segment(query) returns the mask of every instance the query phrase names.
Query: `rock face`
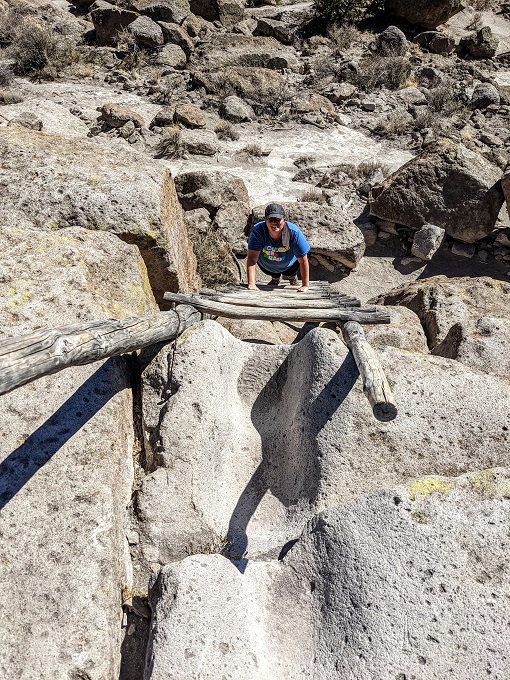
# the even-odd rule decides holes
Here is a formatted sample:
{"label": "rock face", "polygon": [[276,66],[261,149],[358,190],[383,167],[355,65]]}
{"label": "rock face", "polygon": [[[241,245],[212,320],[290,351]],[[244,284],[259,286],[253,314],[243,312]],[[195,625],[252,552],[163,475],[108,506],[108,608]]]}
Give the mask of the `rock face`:
{"label": "rock face", "polygon": [[[3,199],[0,208],[0,222],[21,227],[34,226],[48,231],[73,226],[115,233],[129,242],[138,244],[146,261],[157,300],[167,290],[191,290],[195,284],[195,261],[187,236],[173,181],[164,165],[140,155],[118,149],[107,150],[91,142],[9,128],[0,128],[0,147],[4,164],[1,189]],[[35,194],[39,197],[37,202],[32,200]]]}
{"label": "rock face", "polygon": [[[507,613],[506,593],[510,583],[506,554],[510,546],[505,526],[510,519],[509,476],[494,470],[486,487],[484,475],[467,476],[454,481],[429,479],[407,486],[380,491],[320,514],[307,525],[300,538],[280,562],[250,562],[243,574],[221,555],[196,555],[162,569],[152,589],[153,622],[146,674],[147,680],[176,680],[182,677],[247,678],[314,678],[322,680],[337,678],[466,677],[466,663],[471,677],[482,677],[487,671],[502,679],[506,674],[509,637],[505,624]],[[236,621],[234,636],[231,621]]]}
{"label": "rock face", "polygon": [[127,9],[109,3],[104,0],[95,0],[90,9],[90,15],[93,22],[96,33],[96,39],[99,45],[115,45],[118,33],[124,29],[137,18],[138,14]]}
{"label": "rock face", "polygon": [[427,222],[445,229],[446,233],[464,242],[471,243],[487,235],[494,229],[497,217],[503,202],[503,194],[500,181],[501,174],[500,170],[475,153],[462,146],[449,143],[424,152],[401,167],[381,184],[373,188],[370,195],[370,212],[375,216],[417,229]]}
{"label": "rock face", "polygon": [[[374,421],[351,355],[332,330],[313,330],[294,346],[253,345],[236,340],[215,322],[204,322],[188,330],[173,353],[166,347],[146,370],[143,379],[144,432],[154,471],[144,479],[137,501],[141,519],[141,546],[150,562],[164,564],[194,552],[207,552],[228,540],[227,552],[234,558],[277,557],[288,541],[298,537],[306,521],[315,513],[368,492],[428,474],[451,475],[510,463],[507,424],[510,395],[506,381],[473,370],[455,361],[388,347],[380,353],[381,361],[391,378],[394,395],[401,408],[398,418],[390,424]],[[172,395],[162,404],[160,395]],[[484,427],[479,427],[482,410]]]}
{"label": "rock face", "polygon": [[[0,676],[6,678],[88,678],[92,680],[119,677],[121,632],[121,592],[131,584],[130,565],[125,536],[126,508],[131,498],[133,475],[133,433],[130,360],[117,358],[83,367],[75,367],[39,380],[0,398],[2,413],[10,415],[2,419],[0,453],[0,576],[6,597],[0,598]],[[30,332],[33,328],[144,314],[157,310],[148,282],[145,266],[136,247],[125,244],[114,235],[74,228],[52,232],[18,226],[1,227],[0,325],[2,337]]]}
{"label": "rock face", "polygon": [[249,203],[249,197],[245,184],[241,179],[225,173],[216,172],[211,173],[202,171],[179,174],[175,180],[176,187],[180,202],[186,211],[195,209],[204,208],[213,216],[223,203],[234,201],[240,202],[245,204]]}
{"label": "rock face", "polygon": [[385,8],[397,16],[406,20],[413,24],[422,26],[425,28],[435,28],[446,21],[451,17],[462,10],[463,6],[461,0],[420,0],[410,3],[405,0],[386,0]]}
{"label": "rock face", "polygon": [[220,21],[226,27],[231,27],[243,19],[245,14],[244,3],[239,0],[191,0],[190,5],[191,11],[195,14],[211,22],[216,21]]}
{"label": "rock face", "polygon": [[[365,250],[365,241],[362,233],[341,209],[309,203],[284,203],[288,220],[297,224],[303,232],[309,243],[312,254],[324,255],[333,260],[350,268],[354,268],[361,258]],[[264,206],[259,206],[253,209],[253,223],[264,219]]]}
{"label": "rock face", "polygon": [[494,280],[487,277],[473,280],[468,278],[454,279],[438,276],[423,282],[419,281],[397,290],[376,301],[391,305],[404,305],[416,313],[420,319],[426,333],[430,349],[433,354],[453,358],[475,369],[504,377],[508,375],[510,368],[506,348],[510,338],[510,286],[506,283]]}

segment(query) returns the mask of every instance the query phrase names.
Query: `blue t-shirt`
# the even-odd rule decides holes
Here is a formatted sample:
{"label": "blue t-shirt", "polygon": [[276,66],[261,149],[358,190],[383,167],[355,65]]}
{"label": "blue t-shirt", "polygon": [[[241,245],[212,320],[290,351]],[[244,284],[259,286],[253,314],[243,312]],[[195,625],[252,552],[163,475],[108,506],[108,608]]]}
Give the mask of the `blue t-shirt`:
{"label": "blue t-shirt", "polygon": [[295,263],[296,259],[308,254],[310,247],[299,227],[291,222],[286,222],[290,233],[289,246],[283,246],[281,239],[277,242],[273,241],[270,236],[265,221],[261,221],[254,225],[248,243],[248,249],[260,252],[261,263],[264,268],[271,272],[278,273],[282,273]]}

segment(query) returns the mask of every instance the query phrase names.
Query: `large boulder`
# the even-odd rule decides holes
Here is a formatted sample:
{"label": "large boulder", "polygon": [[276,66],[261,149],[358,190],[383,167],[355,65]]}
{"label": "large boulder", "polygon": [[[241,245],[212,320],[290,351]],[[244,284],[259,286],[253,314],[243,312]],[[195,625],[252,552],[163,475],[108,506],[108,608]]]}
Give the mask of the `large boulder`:
{"label": "large boulder", "polygon": [[81,226],[93,230],[108,231],[139,246],[146,261],[156,297],[160,299],[166,290],[191,290],[195,284],[195,261],[187,236],[182,214],[171,175],[163,164],[127,150],[103,148],[91,142],[11,128],[0,128],[0,148],[3,161],[2,186],[2,201],[0,205],[0,222],[20,227],[35,226],[40,229],[53,231],[71,226]]}
{"label": "large boulder", "polygon": [[[123,357],[68,369],[20,388],[0,398],[2,417],[0,448],[0,573],[2,588],[0,595],[0,677],[7,678],[88,678],[94,680],[119,677],[122,622],[122,591],[129,592],[132,584],[131,565],[126,540],[127,508],[132,494],[134,441],[131,361]],[[136,246],[123,243],[116,235],[74,227],[48,231],[2,222],[0,266],[0,334],[3,338],[28,333],[34,329],[141,315],[157,311],[142,258]]]}
{"label": "large boulder", "polygon": [[96,33],[96,40],[99,45],[115,45],[120,31],[124,29],[138,17],[137,13],[124,8],[109,3],[104,0],[95,0],[90,9],[90,14]]}
{"label": "large boulder", "polygon": [[400,415],[389,424],[374,420],[352,356],[333,330],[313,329],[297,345],[256,345],[236,340],[218,324],[208,320],[190,329],[172,354],[164,349],[145,371],[143,378],[143,419],[148,461],[156,470],[144,479],[136,502],[141,520],[141,544],[149,562],[164,564],[194,552],[204,552],[206,546],[229,542],[226,551],[232,558],[278,556],[288,541],[298,537],[305,522],[315,511],[331,507],[368,492],[429,474],[450,475],[510,463],[508,420],[510,397],[507,380],[484,374],[453,360],[390,347],[379,352],[381,363],[390,378]]}
{"label": "large boulder", "polygon": [[288,89],[288,82],[285,75],[269,68],[226,66],[219,71],[213,68],[205,71],[194,71],[193,76],[194,84],[198,87],[204,87],[207,93],[225,96],[225,91],[236,92],[239,97],[246,97],[257,101],[276,100]]}
{"label": "large boulder", "polygon": [[171,680],[204,675],[204,648],[207,652],[207,668],[211,678],[299,678],[366,680],[370,678],[432,678],[505,677],[510,636],[506,624],[508,612],[507,595],[510,582],[507,554],[510,546],[506,529],[510,518],[509,472],[501,469],[450,480],[430,478],[373,493],[313,517],[296,543],[282,552],[281,561],[250,561],[244,570],[218,554],[193,555],[179,563],[163,567],[152,588],[153,621],[146,666],[146,680]]}
{"label": "large boulder", "polygon": [[[300,227],[308,241],[312,254],[324,255],[333,260],[349,268],[354,268],[364,254],[365,248],[365,241],[362,232],[340,208],[302,202],[303,203],[283,203],[289,221],[295,223]],[[253,211],[253,223],[264,219],[264,206],[257,206]]]}
{"label": "large boulder", "polygon": [[138,45],[149,48],[154,48],[160,46],[165,42],[162,29],[158,24],[149,17],[145,16],[141,16],[136,18],[133,22],[128,25],[127,29],[133,36]]}
{"label": "large boulder", "polygon": [[245,12],[243,0],[190,0],[190,7],[192,12],[210,22],[219,21],[227,28],[231,28],[240,21],[244,19]]}
{"label": "large boulder", "polygon": [[432,149],[424,152],[409,161],[370,192],[370,211],[372,215],[416,229],[428,222],[446,230],[447,234],[467,243],[472,243],[484,237],[493,230],[504,199],[500,181],[501,171],[481,156],[459,144],[445,142]]}
{"label": "large boulder", "polygon": [[175,23],[165,22],[160,22],[160,26],[162,30],[165,42],[177,45],[182,49],[186,56],[188,59],[194,50],[194,44],[192,40],[185,30]]}
{"label": "large boulder", "polygon": [[385,4],[385,8],[396,16],[406,20],[413,24],[422,26],[425,28],[435,28],[463,9],[463,4],[461,0],[419,0],[411,3],[406,0],[386,0]]}
{"label": "large boulder", "polygon": [[294,51],[290,46],[285,46],[271,37],[255,37],[229,33],[227,34],[215,34],[210,41],[198,45],[188,64],[189,70],[196,71],[215,70],[220,72],[225,67],[237,66],[242,67],[265,68],[276,70],[289,69],[297,72],[301,70],[301,64]]}
{"label": "large boulder", "polygon": [[498,39],[494,36],[490,27],[489,26],[485,26],[477,31],[462,38],[460,42],[460,48],[466,51],[470,56],[481,59],[491,59],[496,55],[499,43]]}
{"label": "large boulder", "polygon": [[379,304],[403,305],[417,314],[426,332],[429,348],[433,354],[452,358],[480,371],[505,377],[509,375],[510,365],[507,349],[510,338],[510,284],[485,277],[476,279],[469,278],[449,279],[443,275],[424,281],[416,281],[376,299]]}
{"label": "large boulder", "polygon": [[178,197],[185,211],[205,208],[213,217],[222,204],[233,201],[245,204],[249,202],[249,195],[243,180],[239,178],[224,172],[193,171],[176,176],[175,181]]}
{"label": "large boulder", "polygon": [[130,4],[130,8],[137,12],[142,13],[155,21],[159,21],[170,22],[178,24],[182,24],[190,13],[190,8],[188,0],[131,0]]}

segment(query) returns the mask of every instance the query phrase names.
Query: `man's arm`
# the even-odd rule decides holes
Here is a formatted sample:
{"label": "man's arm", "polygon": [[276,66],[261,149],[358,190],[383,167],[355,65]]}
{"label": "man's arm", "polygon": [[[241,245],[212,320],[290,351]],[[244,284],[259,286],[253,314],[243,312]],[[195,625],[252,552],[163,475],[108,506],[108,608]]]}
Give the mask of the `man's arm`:
{"label": "man's arm", "polygon": [[309,285],[309,265],[308,256],[304,255],[303,257],[297,258],[299,263],[301,276],[302,284],[301,288],[299,288],[298,292],[307,292]]}
{"label": "man's arm", "polygon": [[248,249],[247,254],[247,274],[248,290],[260,290],[256,284],[256,265],[261,251],[252,250]]}

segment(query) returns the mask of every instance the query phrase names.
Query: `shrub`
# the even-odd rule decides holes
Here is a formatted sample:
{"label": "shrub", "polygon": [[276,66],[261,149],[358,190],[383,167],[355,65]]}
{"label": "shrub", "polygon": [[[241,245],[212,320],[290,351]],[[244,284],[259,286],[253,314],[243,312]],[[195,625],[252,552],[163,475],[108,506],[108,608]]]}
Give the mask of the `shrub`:
{"label": "shrub", "polygon": [[57,33],[48,26],[43,24],[32,18],[24,18],[15,31],[15,37],[8,50],[9,55],[12,59],[14,72],[18,75],[27,75],[41,79],[55,79],[69,63],[71,57],[73,46],[66,37]]}
{"label": "shrub", "polygon": [[0,87],[8,87],[13,82],[14,74],[12,69],[10,65],[4,64],[0,64]]}
{"label": "shrub", "polygon": [[328,22],[343,24],[348,23],[358,23],[364,18],[373,14],[382,7],[382,3],[374,0],[314,0],[314,12],[317,17]]}
{"label": "shrub", "polygon": [[363,161],[357,166],[356,170],[357,178],[359,179],[366,180],[372,176],[379,169],[384,177],[386,177],[391,173],[391,169],[386,165],[378,161],[367,160],[369,161]]}
{"label": "shrub", "polygon": [[237,278],[233,270],[229,265],[233,263],[231,250],[229,246],[222,237],[220,232],[211,228],[205,233],[197,230],[189,229],[188,231],[190,239],[193,245],[193,249],[197,262],[197,271],[206,287],[215,287],[216,285],[238,283]]}
{"label": "shrub", "polygon": [[220,120],[215,127],[215,131],[219,139],[235,141],[239,139],[239,134],[232,123],[224,120]]}
{"label": "shrub", "polygon": [[408,59],[402,56],[385,56],[371,55],[361,61],[357,78],[358,85],[369,91],[382,86],[386,86],[390,89],[397,89],[405,84],[410,77],[412,71],[412,67]]}
{"label": "shrub", "polygon": [[304,154],[297,157],[293,162],[298,168],[305,168],[310,166],[314,164],[317,160],[316,156],[312,154]]}
{"label": "shrub", "polygon": [[0,17],[0,47],[7,47],[13,42],[16,36],[16,32],[23,20],[23,14],[20,9],[8,8]]}
{"label": "shrub", "polygon": [[249,159],[252,158],[259,158],[266,155],[262,149],[257,143],[252,143],[247,145],[235,153],[240,157]]}
{"label": "shrub", "polygon": [[430,110],[446,115],[450,115],[463,112],[466,108],[465,102],[459,92],[455,89],[453,81],[444,81],[440,85],[430,90],[427,97],[428,103]]}
{"label": "shrub", "polygon": [[376,131],[381,134],[387,136],[397,136],[405,133],[413,123],[413,119],[411,115],[405,111],[401,110],[396,110],[389,113],[386,117],[379,121],[376,127]]}
{"label": "shrub", "polygon": [[136,71],[148,65],[148,57],[146,51],[137,44],[132,33],[125,28],[117,33],[117,48],[122,55],[120,67],[128,71]]}
{"label": "shrub", "polygon": [[360,37],[359,30],[351,23],[346,23],[339,26],[334,27],[328,31],[328,36],[332,41],[336,51],[343,51],[348,50],[351,46],[359,41]]}
{"label": "shrub", "polygon": [[317,203],[321,204],[326,202],[326,198],[321,190],[315,187],[308,189],[304,190],[299,198],[299,202],[312,203]]}

